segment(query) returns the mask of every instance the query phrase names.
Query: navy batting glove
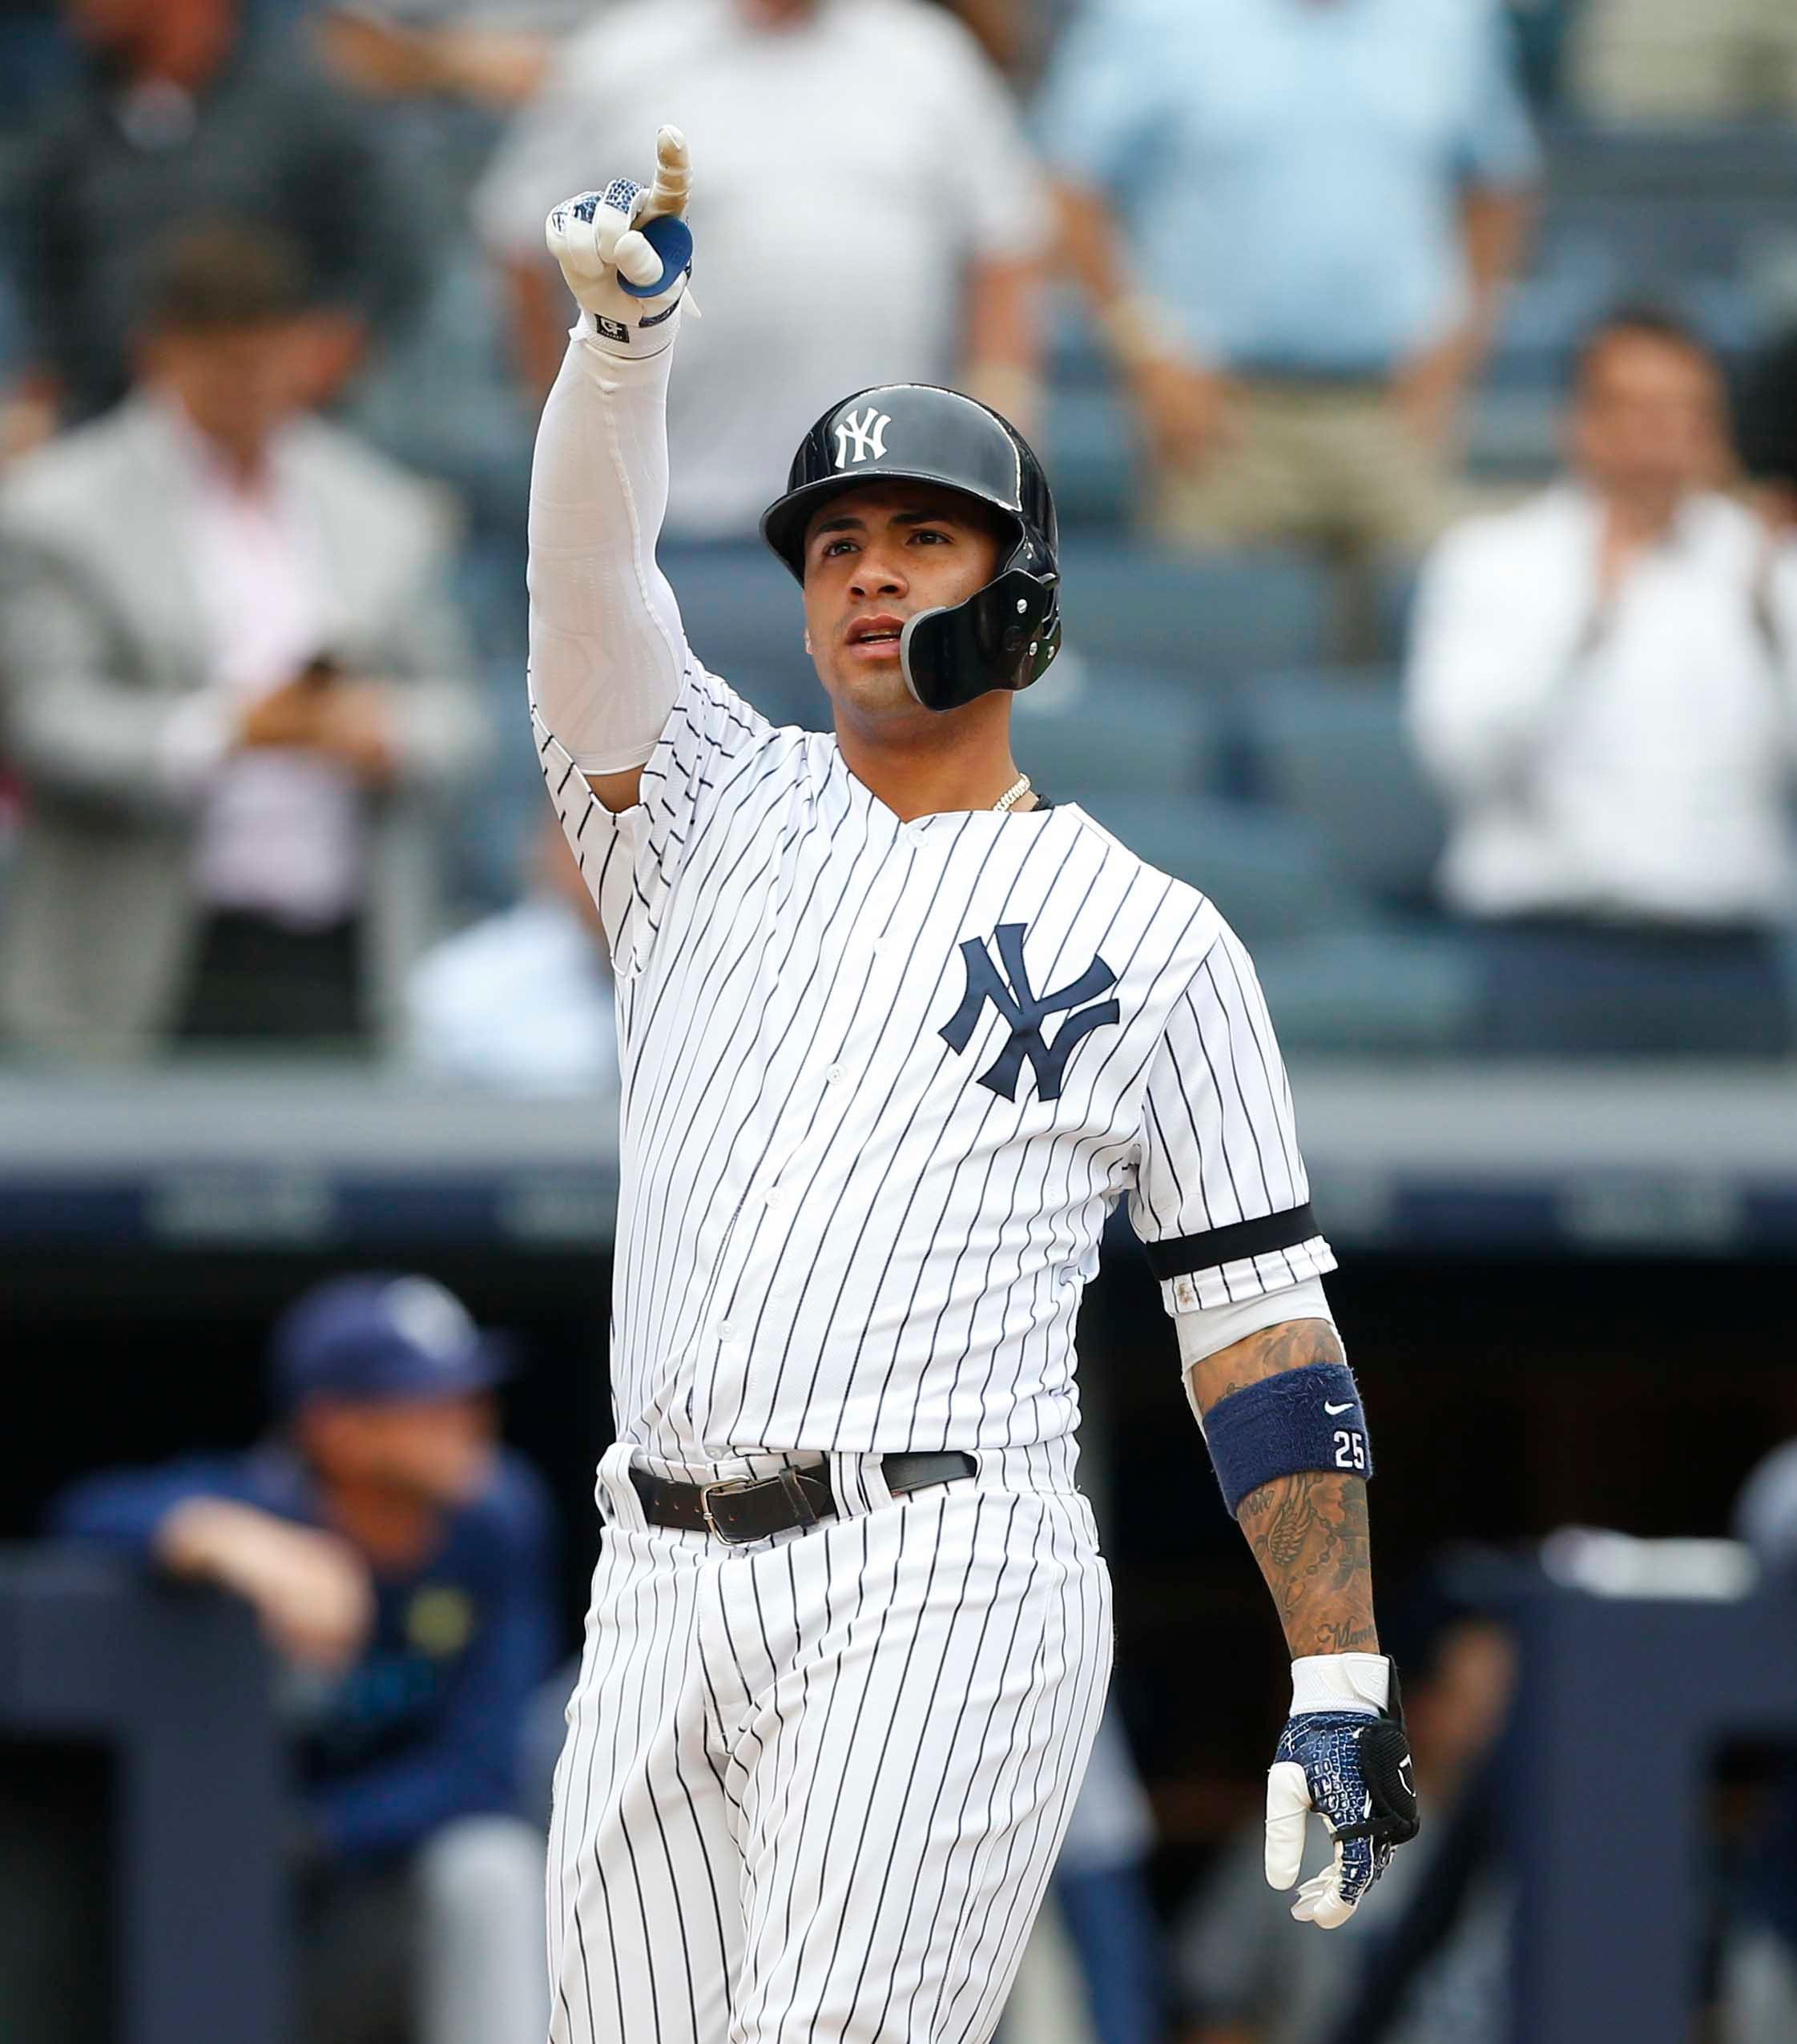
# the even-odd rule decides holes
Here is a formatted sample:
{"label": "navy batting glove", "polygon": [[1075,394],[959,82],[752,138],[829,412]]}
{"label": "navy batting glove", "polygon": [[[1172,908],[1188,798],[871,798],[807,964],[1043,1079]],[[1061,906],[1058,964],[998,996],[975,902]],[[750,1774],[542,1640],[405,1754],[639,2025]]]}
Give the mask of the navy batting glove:
{"label": "navy batting glove", "polygon": [[1345,1655],[1307,1657],[1294,1663],[1294,1708],[1279,1742],[1267,1786],[1266,1871],[1270,1885],[1291,1889],[1300,1870],[1309,1814],[1320,1815],[1335,1843],[1332,1863],[1300,1887],[1293,1917],[1330,1929],[1346,1922],[1395,1850],[1418,1833],[1417,1801],[1396,1670],[1384,1656]]}

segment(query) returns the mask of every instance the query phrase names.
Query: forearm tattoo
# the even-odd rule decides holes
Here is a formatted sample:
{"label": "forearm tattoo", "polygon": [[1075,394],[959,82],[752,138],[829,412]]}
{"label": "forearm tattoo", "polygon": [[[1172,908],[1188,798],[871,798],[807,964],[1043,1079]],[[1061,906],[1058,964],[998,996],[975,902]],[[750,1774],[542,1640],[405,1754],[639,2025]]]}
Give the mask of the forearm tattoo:
{"label": "forearm tattoo", "polygon": [[[1378,1650],[1373,1613],[1366,1483],[1363,1478],[1318,1470],[1296,1473],[1270,1481],[1242,1501],[1237,1519],[1275,1602],[1291,1656]],[[1193,1366],[1194,1389],[1203,1410],[1245,1386],[1287,1369],[1345,1359],[1334,1330],[1324,1321],[1284,1323],[1258,1334]]]}

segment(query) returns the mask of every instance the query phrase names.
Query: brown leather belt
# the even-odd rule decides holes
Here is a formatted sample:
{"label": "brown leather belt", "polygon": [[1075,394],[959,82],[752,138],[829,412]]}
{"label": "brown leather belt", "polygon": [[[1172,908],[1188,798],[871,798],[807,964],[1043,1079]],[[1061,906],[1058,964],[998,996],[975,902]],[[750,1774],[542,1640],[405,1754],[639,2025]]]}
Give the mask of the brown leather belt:
{"label": "brown leather belt", "polygon": [[[698,1484],[662,1479],[633,1465],[629,1473],[648,1521],[656,1526],[707,1532],[730,1544],[747,1544],[784,1531],[811,1527],[838,1515],[827,1463],[788,1469],[764,1479],[733,1479]],[[887,1488],[895,1498],[936,1483],[959,1480],[975,1475],[978,1463],[972,1454],[960,1451],[894,1453],[882,1459],[881,1473]]]}

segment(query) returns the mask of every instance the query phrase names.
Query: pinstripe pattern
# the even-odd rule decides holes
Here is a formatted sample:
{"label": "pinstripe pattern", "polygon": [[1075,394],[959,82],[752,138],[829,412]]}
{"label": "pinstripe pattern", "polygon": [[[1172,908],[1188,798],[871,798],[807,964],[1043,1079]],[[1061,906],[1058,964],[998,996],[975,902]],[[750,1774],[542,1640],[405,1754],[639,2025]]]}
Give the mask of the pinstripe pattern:
{"label": "pinstripe pattern", "polygon": [[[606,1535],[558,1783],[550,1877],[555,2044],[981,2044],[994,2028],[1082,1772],[1109,1675],[1109,1586],[1086,1504],[1074,1488],[1074,1320],[1109,1211],[1126,1196],[1139,1233],[1158,1244],[1170,1306],[1247,1298],[1333,1267],[1311,1221],[1285,1078],[1251,964],[1207,899],[1144,864],[1075,807],[940,815],[905,823],[848,773],[832,738],[776,729],[691,662],[633,809],[611,815],[537,716],[544,773],[614,948],[623,1087],[611,1369],[618,1440],[599,1476]],[[645,1525],[629,1466],[703,1479],[760,1471],[796,1454],[827,1456],[842,1517],[751,1550]],[[894,1504],[879,1472],[881,1454],[932,1447],[976,1451],[977,1476]]]}
{"label": "pinstripe pattern", "polygon": [[608,1456],[599,1491],[608,1527],[558,1783],[550,1857],[554,2044],[981,2044],[995,2025],[1060,1842],[1102,1703],[1110,1661],[1110,1588],[1086,1502],[1071,1490],[1032,1490],[1013,1470],[892,1504],[874,1479],[847,1499],[852,1515],[808,1534],[732,1552],[699,1535],[647,1528],[627,1479],[627,1443]]}
{"label": "pinstripe pattern", "polygon": [[[832,738],[772,728],[723,683],[691,662],[633,810],[608,813],[538,717],[535,728],[548,786],[610,936],[617,970],[623,1089],[612,1372],[618,1432],[663,1473],[707,1472],[777,1453],[1009,1446],[1062,1437],[1076,1424],[1073,1329],[1107,1213],[1125,1195],[1145,1239],[1179,1242],[1191,1266],[1166,1278],[1169,1303],[1215,1305],[1280,1289],[1334,1265],[1315,1234],[1220,1265],[1206,1259],[1206,1233],[1303,1209],[1309,1197],[1284,1073],[1247,956],[1203,895],[1145,865],[1076,807],[898,819],[847,771]],[[1019,925],[1028,990],[1042,996],[1107,968],[1118,1016],[1072,1034],[1058,1096],[1032,1060],[1018,1064],[1013,1097],[981,1078],[1000,1068],[1013,1021],[988,1000],[957,1050],[949,1025],[973,987],[965,944],[993,948],[1005,925]],[[1045,1054],[1078,1008],[1046,1017],[1038,1047]]]}

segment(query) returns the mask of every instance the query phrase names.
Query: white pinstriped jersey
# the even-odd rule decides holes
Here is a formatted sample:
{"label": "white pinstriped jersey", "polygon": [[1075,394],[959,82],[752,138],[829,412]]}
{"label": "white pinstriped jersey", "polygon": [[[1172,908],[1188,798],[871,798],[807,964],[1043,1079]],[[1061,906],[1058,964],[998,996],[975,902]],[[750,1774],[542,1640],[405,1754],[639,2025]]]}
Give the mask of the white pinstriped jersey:
{"label": "white pinstriped jersey", "polygon": [[1247,952],[1204,895],[1147,866],[1075,806],[933,815],[904,823],[849,773],[832,737],[775,727],[692,660],[633,809],[608,812],[538,715],[535,732],[550,788],[614,948],[623,1086],[611,1370],[619,1437],[675,1467],[764,1451],[995,1448],[1057,1438],[1075,1426],[1074,1322],[1108,1212],[1126,1195],[1170,1307],[1222,1305],[1281,1290],[1335,1267],[1311,1218],[1285,1073]]}

